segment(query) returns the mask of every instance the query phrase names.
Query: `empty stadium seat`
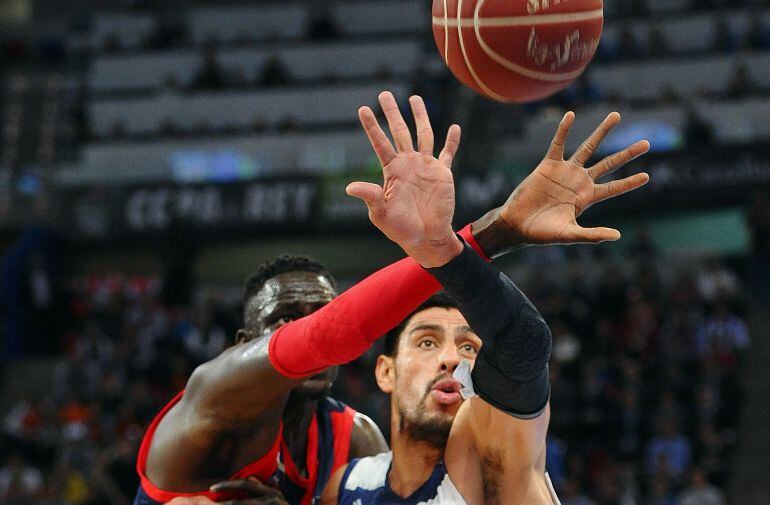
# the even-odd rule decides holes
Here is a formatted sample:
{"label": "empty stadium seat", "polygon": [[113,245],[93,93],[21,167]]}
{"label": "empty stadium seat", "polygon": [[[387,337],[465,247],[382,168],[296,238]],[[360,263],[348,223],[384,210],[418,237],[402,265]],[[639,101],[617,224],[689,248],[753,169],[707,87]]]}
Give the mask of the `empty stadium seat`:
{"label": "empty stadium seat", "polygon": [[300,90],[292,89],[282,89],[224,92],[214,94],[204,93],[189,95],[166,94],[147,98],[117,100],[113,99],[97,100],[91,104],[90,116],[93,132],[98,135],[107,135],[116,124],[121,124],[127,134],[145,134],[157,131],[164,122],[171,122],[177,129],[186,130],[203,125],[212,129],[249,126],[256,120],[270,125],[289,120],[302,124],[312,124],[356,121],[356,109],[361,105],[374,103],[378,93],[384,89],[392,90],[397,96],[404,96],[407,90],[402,82],[381,82],[377,84],[332,86]]}
{"label": "empty stadium seat", "polygon": [[[337,42],[308,45],[295,45],[287,47],[238,49],[222,50],[217,59],[225,69],[242,69],[245,77],[250,80],[256,78],[267,57],[275,56],[290,70],[292,77],[299,81],[318,79],[332,76],[336,78],[355,78],[370,77],[384,71],[392,75],[400,75],[413,71],[421,53],[420,41],[414,39],[355,43]],[[201,55],[195,51],[175,51],[171,52],[99,57],[94,62],[89,79],[91,89],[98,92],[121,90],[146,90],[160,87],[170,75],[174,75],[180,83],[189,84],[193,79],[201,63]]]}

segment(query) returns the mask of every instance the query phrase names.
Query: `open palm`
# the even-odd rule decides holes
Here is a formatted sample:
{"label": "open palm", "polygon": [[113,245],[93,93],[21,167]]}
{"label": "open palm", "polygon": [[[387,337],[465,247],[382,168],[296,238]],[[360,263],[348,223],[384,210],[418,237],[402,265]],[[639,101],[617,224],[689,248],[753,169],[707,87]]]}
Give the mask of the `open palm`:
{"label": "open palm", "polygon": [[347,188],[347,193],[364,201],[368,207],[370,220],[389,238],[400,245],[407,253],[421,263],[431,263],[429,255],[439,251],[450,241],[455,240],[451,224],[455,206],[455,195],[451,164],[459,144],[460,130],[456,124],[450,127],[444,148],[438,158],[433,156],[434,136],[423,100],[417,96],[410,97],[410,103],[417,127],[418,149],[414,149],[412,137],[391,92],[382,92],[378,98],[389,125],[395,146],[390,142],[380,127],[371,109],[367,107],[359,108],[359,117],[366,133],[382,165],[383,175],[383,185],[361,182],[351,183]]}
{"label": "open palm", "polygon": [[577,218],[591,205],[641,187],[649,181],[647,173],[638,173],[626,178],[597,184],[596,179],[613,172],[631,160],[649,151],[649,142],[641,140],[587,168],[583,168],[606,135],[621,119],[617,112],[610,113],[607,117],[568,160],[564,160],[564,148],[567,136],[574,120],[574,113],[568,112],[561,121],[547,154],[535,170],[518,186],[500,209],[498,217],[521,243],[539,244],[595,243],[620,239],[620,232],[610,228],[583,228],[577,222]]}

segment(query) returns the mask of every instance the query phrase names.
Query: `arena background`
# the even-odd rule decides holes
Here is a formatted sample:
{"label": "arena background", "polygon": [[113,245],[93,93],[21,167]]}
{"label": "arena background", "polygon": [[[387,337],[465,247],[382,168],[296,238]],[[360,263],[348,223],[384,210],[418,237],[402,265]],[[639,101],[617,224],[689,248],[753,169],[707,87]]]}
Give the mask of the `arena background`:
{"label": "arena background", "polygon": [[[624,239],[612,245],[525,249],[499,262],[541,309],[554,331],[552,416],[547,463],[564,505],[769,504],[770,406],[768,395],[770,352],[770,7],[766,0],[606,0],[604,33],[598,53],[582,79],[555,98],[524,106],[505,106],[479,98],[456,83],[438,57],[430,31],[430,0],[366,0],[257,2],[157,0],[1,0],[0,5],[0,310],[0,504],[130,504],[137,484],[133,467],[138,441],[148,420],[185,382],[193,368],[229,345],[239,324],[240,281],[260,263],[284,252],[307,254],[325,263],[345,287],[402,255],[369,224],[363,206],[343,194],[347,181],[378,178],[378,165],[356,121],[356,109],[389,88],[403,103],[410,92],[423,94],[440,137],[452,120],[463,125],[464,139],[456,165],[459,226],[499,203],[540,159],[564,109],[578,113],[569,148],[576,146],[609,110],[619,110],[625,119],[603,146],[605,153],[638,138],[649,138],[653,152],[629,168],[649,170],[653,181],[641,191],[587,211],[582,223],[618,226]],[[388,404],[372,380],[372,353],[342,371],[334,393],[387,428]]]}

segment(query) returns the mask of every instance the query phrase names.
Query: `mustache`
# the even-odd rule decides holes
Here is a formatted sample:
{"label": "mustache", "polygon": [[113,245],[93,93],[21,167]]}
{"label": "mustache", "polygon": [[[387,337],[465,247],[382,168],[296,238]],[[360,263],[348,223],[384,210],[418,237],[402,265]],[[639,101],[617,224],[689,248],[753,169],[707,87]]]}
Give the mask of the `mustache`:
{"label": "mustache", "polygon": [[434,378],[427,386],[424,394],[423,399],[424,400],[429,396],[434,386],[440,381],[451,378],[453,376],[447,372],[442,372]]}

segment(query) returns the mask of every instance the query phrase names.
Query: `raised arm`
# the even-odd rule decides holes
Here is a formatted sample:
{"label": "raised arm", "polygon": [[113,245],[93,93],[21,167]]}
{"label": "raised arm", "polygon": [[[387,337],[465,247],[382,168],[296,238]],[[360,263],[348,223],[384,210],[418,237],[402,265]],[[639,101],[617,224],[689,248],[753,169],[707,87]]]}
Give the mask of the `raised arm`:
{"label": "raised arm", "polygon": [[[540,503],[529,499],[549,495],[543,476],[545,440],[549,416],[548,402],[550,393],[547,365],[551,346],[551,333],[541,315],[512,281],[483,261],[452,233],[450,225],[454,209],[454,188],[451,172],[437,165],[422,171],[413,171],[406,167],[384,165],[384,187],[363,184],[348,191],[366,202],[372,222],[407,253],[436,277],[458,304],[462,314],[483,341],[468,386],[472,385],[479,397],[472,399],[461,408],[452,430],[446,456],[448,472],[477,478],[470,486],[463,477],[458,487],[469,503],[501,502],[489,494],[492,488],[505,486],[504,479],[532,484],[532,488],[512,486],[517,503]],[[562,121],[546,158],[491,221],[500,221],[504,215],[513,217],[515,223],[500,222],[528,243],[598,242],[619,239],[619,231],[606,228],[585,229],[577,224],[576,218],[591,204],[640,187],[648,181],[648,174],[639,174],[615,183],[596,184],[594,180],[647,150],[648,144],[642,141],[588,169],[582,168],[602,138],[620,117],[612,113],[569,161],[563,159],[565,138],[575,115],[567,113]],[[417,118],[421,100],[413,96],[410,102]],[[536,472],[540,472],[540,479],[527,478]],[[491,474],[498,484],[486,481]],[[523,213],[518,206],[533,214]]]}
{"label": "raised arm", "polygon": [[[254,454],[267,454],[275,439],[288,392],[306,378],[334,365],[346,363],[362,355],[374,341],[398,323],[416,307],[439,289],[440,285],[410,257],[376,272],[311,315],[282,326],[272,334],[236,345],[195,370],[179,403],[168,412],[157,427],[147,461],[147,475],[154,484],[164,489],[179,488],[198,461],[209,459],[208,464],[226,466],[232,462],[210,462],[211,454],[203,454],[221,443],[223,435],[248,431],[255,434],[251,441]],[[425,166],[438,165],[448,171],[459,143],[459,127],[449,131],[445,146],[438,158],[426,152],[418,157],[409,152],[393,153],[388,165],[398,164],[416,171],[425,170]],[[383,444],[371,438],[367,440],[357,440],[352,449],[355,454]],[[383,147],[372,138],[367,115],[362,115],[362,122],[379,155]],[[468,226],[463,232],[469,241],[473,240]],[[393,126],[394,135],[405,132]],[[425,132],[418,138],[426,140]]]}
{"label": "raised arm", "polygon": [[473,234],[478,244],[490,258],[494,258],[516,249],[531,245],[586,243],[596,243],[608,240],[616,240],[620,235],[618,231],[610,228],[582,228],[577,223],[577,218],[591,206],[601,201],[615,197],[644,185],[650,179],[646,173],[638,173],[623,179],[606,182],[596,182],[601,178],[612,173],[649,150],[649,142],[642,140],[604,158],[588,168],[583,168],[596,151],[604,138],[621,121],[618,112],[611,112],[569,159],[564,160],[564,147],[568,133],[574,121],[574,113],[568,112],[561,121],[548,151],[537,167],[515,189],[502,206],[491,210],[472,224]]}

